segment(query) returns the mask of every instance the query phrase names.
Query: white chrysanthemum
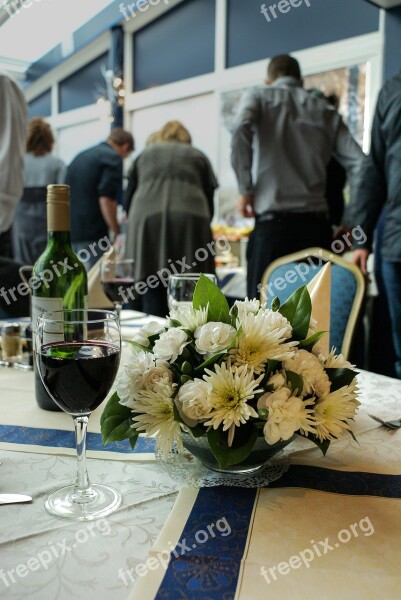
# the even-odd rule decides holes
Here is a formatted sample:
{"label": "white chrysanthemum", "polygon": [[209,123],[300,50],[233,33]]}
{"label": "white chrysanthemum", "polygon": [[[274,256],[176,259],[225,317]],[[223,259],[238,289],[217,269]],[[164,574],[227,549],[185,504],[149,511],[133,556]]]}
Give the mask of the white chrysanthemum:
{"label": "white chrysanthemum", "polygon": [[156,358],[170,362],[174,362],[183,351],[188,342],[188,336],[181,328],[171,328],[160,335],[159,339],[154,344],[153,352]]}
{"label": "white chrysanthemum", "polygon": [[[157,335],[165,331],[165,327],[159,323],[155,321],[151,321],[138,330],[131,339],[135,342],[143,346],[148,348],[150,346],[149,337],[154,336],[152,335]],[[134,354],[137,350],[133,347]]]}
{"label": "white chrysanthemum", "polygon": [[237,317],[240,322],[248,315],[251,314],[255,315],[259,312],[260,308],[260,301],[256,299],[250,300],[246,297],[244,301],[236,301],[234,305],[237,309]]}
{"label": "white chrysanthemum", "polygon": [[253,368],[255,373],[263,372],[263,368],[267,360],[285,360],[291,358],[294,353],[294,348],[298,342],[286,342],[287,339],[291,337],[292,329],[288,321],[279,313],[268,310],[261,310],[257,315],[249,314],[245,316],[241,324],[241,329],[236,341],[236,347],[230,351],[231,358],[234,365],[238,366],[245,365],[249,368]]}
{"label": "white chrysanthemum", "polygon": [[207,323],[208,310],[208,306],[204,308],[195,309],[191,306],[185,305],[180,305],[170,311],[170,320],[176,321],[180,323],[182,327],[193,332],[199,327]]}
{"label": "white chrysanthemum", "polygon": [[355,366],[350,363],[350,362],[346,360],[342,354],[336,355],[334,347],[329,354],[326,359],[323,355],[319,355],[319,360],[323,364],[325,368],[345,368],[354,369]]}
{"label": "white chrysanthemum", "polygon": [[182,442],[180,432],[181,428],[179,423],[174,420],[173,397],[175,384],[166,383],[165,381],[161,381],[156,385],[154,391],[142,390],[138,392],[138,396],[133,404],[132,409],[134,413],[132,427],[138,431],[143,432],[150,436],[154,435],[159,449],[166,459],[171,450],[174,442],[177,442],[178,449],[182,452]]}
{"label": "white chrysanthemum", "polygon": [[326,395],[330,392],[330,381],[327,374],[316,356],[305,350],[299,350],[292,358],[284,362],[284,366],[285,370],[294,372],[301,376],[303,379],[304,384],[302,394],[304,395],[313,393],[318,395],[320,397]]}
{"label": "white chrysanthemum", "polygon": [[355,380],[348,386],[344,386],[337,390],[318,400],[315,405],[316,435],[321,441],[326,440],[335,440],[340,438],[343,434],[345,430],[351,430],[351,425],[347,422],[355,417],[356,410],[360,404],[356,397],[357,389],[357,385]]}
{"label": "white chrysanthemum", "polygon": [[230,325],[219,322],[209,322],[195,330],[195,344],[196,348],[200,354],[214,354],[227,349],[232,343],[237,333],[236,329]]}
{"label": "white chrysanthemum", "polygon": [[176,404],[179,411],[183,416],[187,425],[191,427],[195,425],[200,421],[208,418],[212,409],[211,395],[212,387],[210,384],[205,381],[198,379],[184,383],[180,389],[176,398]]}
{"label": "white chrysanthemum", "polygon": [[253,370],[248,369],[246,365],[238,367],[232,367],[224,363],[220,366],[215,364],[214,371],[205,370],[204,380],[211,385],[212,389],[211,394],[212,411],[209,416],[209,420],[204,425],[211,426],[216,429],[223,423],[223,431],[229,430],[228,441],[228,445],[231,446],[234,436],[235,428],[243,424],[251,417],[257,418],[258,414],[253,407],[248,404],[248,401],[253,399],[255,394],[262,391],[258,386],[263,376],[256,378],[255,380]]}
{"label": "white chrysanthemum", "polygon": [[314,404],[313,398],[305,401],[298,397],[290,395],[293,394],[290,389],[283,387],[273,392],[264,394],[258,401],[258,409],[268,410],[268,416],[267,421],[264,427],[264,436],[268,444],[274,444],[281,440],[288,440],[298,431],[304,434],[311,433],[315,433],[315,424],[313,416],[313,409],[307,407]]}

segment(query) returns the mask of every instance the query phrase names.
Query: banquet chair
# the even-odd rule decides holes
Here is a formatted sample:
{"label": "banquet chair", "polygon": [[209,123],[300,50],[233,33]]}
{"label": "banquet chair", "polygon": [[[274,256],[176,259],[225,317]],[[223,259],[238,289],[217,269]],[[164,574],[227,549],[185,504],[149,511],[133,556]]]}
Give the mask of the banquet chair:
{"label": "banquet chair", "polygon": [[281,304],[285,302],[297,288],[303,285],[307,285],[327,262],[331,262],[331,277],[330,338],[329,345],[348,358],[353,336],[364,297],[365,291],[365,280],[359,268],[339,256],[321,248],[315,247],[284,256],[272,262],[266,270],[263,276],[261,286],[261,302],[266,303],[269,308],[273,299],[277,295]]}

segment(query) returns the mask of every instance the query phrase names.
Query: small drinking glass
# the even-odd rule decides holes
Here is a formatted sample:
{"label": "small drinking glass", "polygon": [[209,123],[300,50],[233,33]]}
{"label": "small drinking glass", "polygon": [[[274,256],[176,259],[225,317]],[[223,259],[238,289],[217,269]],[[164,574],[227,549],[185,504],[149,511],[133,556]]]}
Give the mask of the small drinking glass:
{"label": "small drinking glass", "polygon": [[89,416],[103,401],[110,391],[119,367],[121,348],[121,336],[118,316],[113,311],[91,310],[62,310],[46,312],[38,318],[35,345],[37,366],[40,377],[46,390],[56,404],[74,419],[77,453],[77,473],[75,484],[58,489],[47,498],[45,506],[50,513],[65,518],[82,521],[103,517],[117,509],[121,502],[121,494],[112,487],[98,484],[90,484],[86,466],[86,433]]}
{"label": "small drinking glass", "polygon": [[118,317],[120,317],[120,313],[124,304],[127,304],[130,300],[134,298],[133,291],[135,282],[134,277],[134,259],[106,259],[101,262],[100,280],[104,293],[113,304]]}
{"label": "small drinking glass", "polygon": [[[170,311],[179,306],[192,306],[193,295],[197,283],[200,277],[201,273],[192,273],[188,274],[179,274],[170,276],[168,286],[168,306]],[[213,283],[217,284],[217,277],[213,274],[202,274],[206,277],[210,279]]]}

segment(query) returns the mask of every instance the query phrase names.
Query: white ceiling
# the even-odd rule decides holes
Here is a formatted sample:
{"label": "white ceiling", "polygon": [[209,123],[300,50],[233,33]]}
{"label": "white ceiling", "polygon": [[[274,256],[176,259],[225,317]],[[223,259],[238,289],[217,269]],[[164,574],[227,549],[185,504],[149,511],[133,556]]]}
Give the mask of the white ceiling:
{"label": "white ceiling", "polygon": [[55,47],[60,43],[65,43],[66,47],[71,48],[71,35],[75,31],[115,0],[32,0],[25,2],[25,8],[20,1],[13,4],[21,7],[17,13],[13,5],[7,0],[0,3],[0,69],[12,71],[17,75],[25,72],[26,68]]}

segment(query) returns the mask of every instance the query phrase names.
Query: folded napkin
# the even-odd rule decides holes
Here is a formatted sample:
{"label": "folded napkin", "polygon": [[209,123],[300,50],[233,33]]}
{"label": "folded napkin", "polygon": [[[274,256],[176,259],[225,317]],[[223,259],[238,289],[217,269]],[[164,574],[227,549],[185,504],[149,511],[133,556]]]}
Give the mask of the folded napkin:
{"label": "folded napkin", "polygon": [[330,315],[331,303],[330,299],[331,295],[331,264],[329,261],[317,274],[310,282],[307,287],[312,300],[312,318],[317,322],[316,331],[323,331],[327,332],[319,341],[315,346],[316,350],[326,356],[330,353]]}

